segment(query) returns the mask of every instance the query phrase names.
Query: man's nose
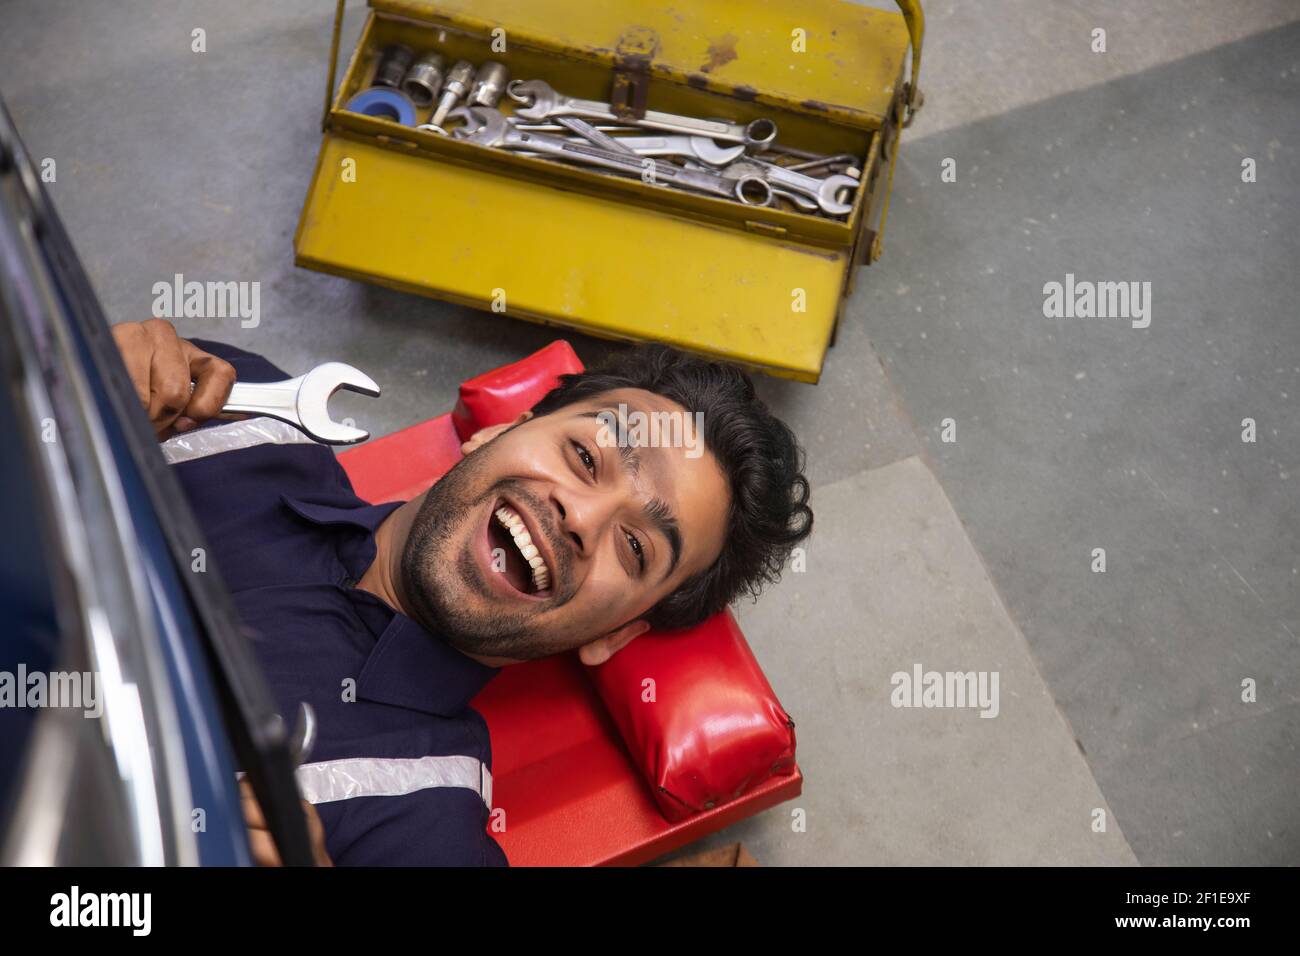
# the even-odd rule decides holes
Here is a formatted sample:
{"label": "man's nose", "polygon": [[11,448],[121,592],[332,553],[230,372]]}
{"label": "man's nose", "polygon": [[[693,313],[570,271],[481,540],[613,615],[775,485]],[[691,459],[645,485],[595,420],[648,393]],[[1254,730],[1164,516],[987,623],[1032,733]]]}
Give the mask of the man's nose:
{"label": "man's nose", "polygon": [[602,531],[612,519],[619,506],[617,496],[609,492],[583,488],[565,488],[556,490],[553,496],[562,532],[570,539],[579,555],[587,556],[599,538]]}

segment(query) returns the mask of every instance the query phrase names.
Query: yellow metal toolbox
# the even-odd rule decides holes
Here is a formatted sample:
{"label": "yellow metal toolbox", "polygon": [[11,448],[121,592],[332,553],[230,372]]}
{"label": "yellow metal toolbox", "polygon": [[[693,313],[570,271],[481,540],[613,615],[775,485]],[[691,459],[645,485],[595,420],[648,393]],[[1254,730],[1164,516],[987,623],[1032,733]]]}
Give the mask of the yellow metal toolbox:
{"label": "yellow metal toolbox", "polygon": [[[339,0],[320,154],[295,238],[296,263],[302,266],[606,337],[662,342],[798,380],[816,382],[857,267],[878,258],[900,131],[921,103],[917,84],[923,23],[919,0],[900,0],[901,14],[830,0],[782,4],[708,0],[672,5],[650,2],[597,3],[580,0],[371,0],[368,19],[336,92],[334,88],[342,8]],[[850,215],[839,219],[738,202],[482,146],[345,109],[349,99],[372,84],[382,48],[394,43],[471,62],[499,61],[518,79],[543,79],[565,94],[644,109],[745,122],[765,116],[777,123],[779,144],[824,154],[851,153],[861,158],[861,180]],[[909,41],[913,50],[910,78],[904,75]]]}

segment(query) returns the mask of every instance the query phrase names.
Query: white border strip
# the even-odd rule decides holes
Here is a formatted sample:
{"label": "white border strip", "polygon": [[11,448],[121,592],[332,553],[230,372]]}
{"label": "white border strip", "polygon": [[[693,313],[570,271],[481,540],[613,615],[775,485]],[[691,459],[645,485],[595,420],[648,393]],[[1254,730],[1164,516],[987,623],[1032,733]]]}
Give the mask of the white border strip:
{"label": "white border strip", "polygon": [[174,464],[220,453],[265,444],[313,444],[313,440],[297,428],[285,422],[266,417],[256,417],[177,435],[162,443],[160,447],[168,464]]}
{"label": "white border strip", "polygon": [[434,787],[463,787],[478,793],[490,812],[492,808],[492,773],[477,758],[459,755],[413,758],[347,758],[301,765],[296,771],[297,781],[305,799],[313,804],[370,796],[399,796]]}

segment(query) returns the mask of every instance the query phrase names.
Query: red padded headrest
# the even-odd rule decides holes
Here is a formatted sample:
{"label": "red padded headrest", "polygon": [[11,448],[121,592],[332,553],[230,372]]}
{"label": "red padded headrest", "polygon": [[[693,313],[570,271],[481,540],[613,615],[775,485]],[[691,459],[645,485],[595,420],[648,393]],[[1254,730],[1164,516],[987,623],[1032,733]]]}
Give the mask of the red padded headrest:
{"label": "red padded headrest", "polygon": [[480,428],[511,421],[524,411],[528,410],[559,383],[559,375],[582,372],[584,367],[569,342],[559,339],[519,361],[485,373],[467,381],[460,386],[458,403],[452,413],[452,421],[461,440],[466,441]]}
{"label": "red padded headrest", "polygon": [[730,801],[774,776],[791,775],[795,770],[795,724],[779,703],[730,611],[726,609],[693,628],[676,632],[650,632],[637,638],[603,664],[588,671],[633,758],[649,783],[664,817],[674,822]]}

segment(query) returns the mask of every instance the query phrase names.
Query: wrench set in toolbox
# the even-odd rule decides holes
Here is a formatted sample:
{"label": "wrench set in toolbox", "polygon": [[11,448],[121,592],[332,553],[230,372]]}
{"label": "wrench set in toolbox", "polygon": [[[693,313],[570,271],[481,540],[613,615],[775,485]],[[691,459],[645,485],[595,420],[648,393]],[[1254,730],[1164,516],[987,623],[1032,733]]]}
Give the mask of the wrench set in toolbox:
{"label": "wrench set in toolbox", "polygon": [[[563,162],[757,206],[784,205],[792,211],[835,217],[847,216],[852,210],[863,159],[848,153],[824,155],[779,144],[777,123],[764,116],[746,123],[650,110],[623,116],[610,103],[563,95],[542,78],[510,79],[507,65],[487,60],[476,66],[462,59],[449,66],[441,53],[427,52],[417,58],[412,48],[396,43],[384,48],[377,59],[372,85],[348,100],[347,110],[476,144]],[[428,111],[424,122],[416,122],[422,111]]]}
{"label": "wrench set in toolbox", "polygon": [[835,0],[776,5],[754,0],[694,0],[688,7],[649,0],[596,5],[585,0],[371,0],[366,22],[336,85],[344,7],[338,0],[321,149],[294,240],[297,265],[604,337],[666,343],[788,378],[816,382],[858,269],[879,257],[901,130],[919,104],[916,82],[922,24],[918,0],[898,0],[902,14]]}

